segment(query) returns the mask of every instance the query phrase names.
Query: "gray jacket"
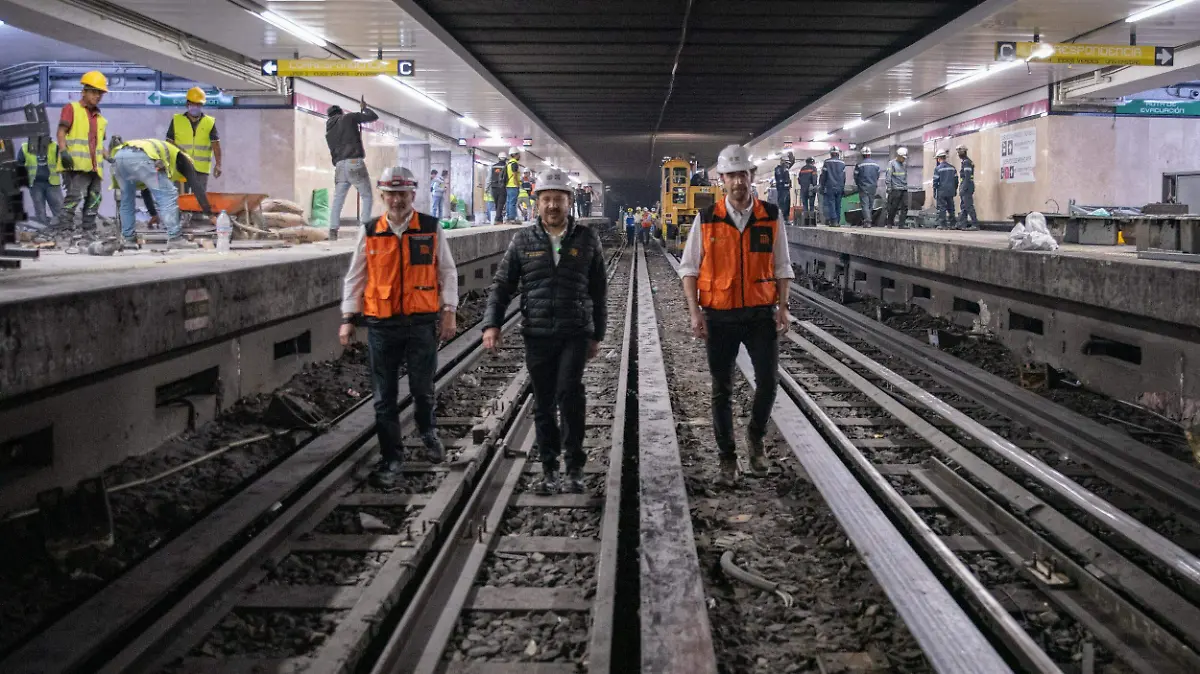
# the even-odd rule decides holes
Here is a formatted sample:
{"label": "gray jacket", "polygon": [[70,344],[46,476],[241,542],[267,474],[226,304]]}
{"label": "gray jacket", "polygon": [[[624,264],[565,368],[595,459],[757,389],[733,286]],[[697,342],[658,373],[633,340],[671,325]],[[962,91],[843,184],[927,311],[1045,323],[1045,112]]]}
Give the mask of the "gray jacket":
{"label": "gray jacket", "polygon": [[908,186],[907,173],[907,168],[905,164],[893,159],[889,164],[885,178],[888,191],[898,190],[901,191],[907,191]]}
{"label": "gray jacket", "polygon": [[958,171],[948,162],[944,162],[936,166],[934,172],[932,185],[935,196],[943,198],[956,196],[958,187]]}

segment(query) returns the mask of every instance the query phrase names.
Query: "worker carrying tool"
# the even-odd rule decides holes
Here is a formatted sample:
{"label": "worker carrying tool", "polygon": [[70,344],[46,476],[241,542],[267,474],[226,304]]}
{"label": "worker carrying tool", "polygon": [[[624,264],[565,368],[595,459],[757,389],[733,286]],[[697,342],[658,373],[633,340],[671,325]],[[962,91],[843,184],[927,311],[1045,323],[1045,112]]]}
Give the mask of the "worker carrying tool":
{"label": "worker carrying tool", "polygon": [[187,191],[201,190],[207,193],[209,175],[218,179],[222,172],[222,150],[215,118],[204,113],[204,107],[207,98],[205,93],[200,87],[194,87],[188,90],[186,97],[187,108],[185,113],[175,114],[166,133],[166,139],[188,155],[192,160],[196,174],[196,181],[187,183]]}
{"label": "worker carrying tool", "polygon": [[861,153],[862,158],[854,171],[854,180],[859,193],[862,212],[862,226],[867,227],[873,226],[873,207],[878,188],[878,183],[881,172],[879,166],[872,159],[872,150],[868,147],[863,147]]}
{"label": "worker carrying tool", "polygon": [[89,71],[81,77],[82,92],[79,100],[68,103],[62,109],[57,130],[57,148],[64,170],[63,174],[66,196],[57,223],[59,230],[73,227],[76,210],[82,208],[81,225],[84,230],[94,229],[101,201],[102,163],[106,138],[107,120],[100,113],[99,104],[108,90],[108,79],[98,71]]}
{"label": "worker carrying tool", "polygon": [[757,386],[746,437],[751,471],[761,475],[767,471],[763,440],[776,394],[776,373],[779,355],[778,336],[788,329],[788,293],[790,280],[794,277],[783,219],[777,207],[753,198],[750,191],[756,168],[744,146],[731,144],[719,153],[717,167],[727,197],[701,211],[695,219],[684,248],[679,271],[688,304],[693,336],[705,340],[712,385],[712,421],[719,454],[721,483],[731,485],[737,480],[738,470],[732,411],[733,369],[740,346],[744,345],[752,362]]}
{"label": "worker carrying tool", "polygon": [[815,160],[812,156],[805,159],[805,165],[799,170],[798,177],[798,182],[802,203],[802,211],[804,214],[815,213],[816,201],[816,187],[818,179],[818,171],[815,165]]}
{"label": "worker carrying tool", "polygon": [[885,223],[888,228],[895,226],[896,217],[899,213],[899,228],[906,228],[908,189],[907,169],[906,162],[908,151],[906,147],[901,147],[896,150],[896,157],[889,163],[885,180],[887,192],[887,209]]}
{"label": "worker carrying tool", "polygon": [[830,158],[824,162],[820,175],[819,182],[826,224],[831,227],[840,227],[842,200],[845,193],[845,164],[841,157],[840,149],[833,147],[829,150]]}
{"label": "worker carrying tool", "polygon": [[932,186],[937,208],[937,225],[939,229],[944,229],[957,226],[954,198],[958,191],[958,172],[947,160],[948,152],[944,148],[937,151],[935,157],[937,163],[933,173]]}
{"label": "worker carrying tool", "polygon": [[430,463],[442,463],[445,451],[436,429],[434,380],[439,340],[450,340],[457,332],[458,276],[448,241],[434,216],[415,211],[413,205],[418,184],[410,169],[398,166],[385,169],[377,183],[386,212],[373,222],[363,223],[344,283],[339,341],[345,347],[354,339],[356,316],[361,311],[367,326],[377,435],[382,457],[368,479],[374,486],[386,489],[399,488],[404,451],[398,404],[399,367],[405,364],[415,411],[414,420]]}
{"label": "worker carrying tool", "polygon": [[44,225],[52,225],[58,218],[63,205],[62,178],[63,167],[57,146],[48,135],[42,135],[21,144],[21,157],[26,168],[27,182],[34,211],[34,219]]}
{"label": "worker carrying tool", "polygon": [[501,327],[505,320],[506,307],[519,288],[523,294],[521,304],[526,364],[534,392],[536,443],[542,464],[542,479],[535,491],[546,496],[559,492],[560,448],[565,456],[566,479],[565,490],[575,494],[584,492],[583,471],[587,456],[583,449],[586,421],[586,395],[582,378],[587,361],[597,356],[607,326],[607,273],[598,232],[570,217],[572,186],[562,169],[543,170],[536,179],[535,196],[538,212],[534,226],[522,228],[515,234],[496,273],[482,324],[484,349],[495,350],[501,345]]}
{"label": "worker carrying tool", "polygon": [[113,183],[119,191],[119,210],[123,245],[136,247],[135,197],[140,190],[149,190],[158,216],[166,229],[168,249],[189,249],[199,247],[183,238],[179,212],[177,183],[184,182],[191,184],[198,202],[205,217],[211,218],[212,214],[205,189],[196,182],[197,174],[191,158],[172,143],[156,139],[142,139],[125,141],[114,135],[109,151],[114,167]]}
{"label": "worker carrying tool", "polygon": [[972,230],[978,229],[978,219],[974,204],[975,182],[975,169],[974,162],[968,157],[968,150],[965,145],[960,145],[956,148],[960,163],[959,173],[960,177],[959,195],[960,199],[960,214],[959,229]]}

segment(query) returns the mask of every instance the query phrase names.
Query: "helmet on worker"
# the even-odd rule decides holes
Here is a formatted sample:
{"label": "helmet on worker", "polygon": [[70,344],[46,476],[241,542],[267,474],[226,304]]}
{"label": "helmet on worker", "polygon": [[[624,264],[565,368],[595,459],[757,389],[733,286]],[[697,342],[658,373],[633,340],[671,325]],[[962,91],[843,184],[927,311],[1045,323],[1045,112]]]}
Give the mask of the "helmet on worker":
{"label": "helmet on worker", "polygon": [[873,154],[872,153],[871,149],[868,147],[863,147],[861,151],[862,156],[865,157],[869,157]]}
{"label": "helmet on worker", "polygon": [[719,153],[716,167],[717,173],[723,176],[727,174],[742,172],[753,173],[757,167],[749,158],[749,151],[744,145],[732,144],[727,146]]}
{"label": "helmet on worker", "polygon": [[956,151],[959,157],[966,157],[968,153],[968,150],[966,146],[961,144],[956,147]]}
{"label": "helmet on worker", "polygon": [[944,147],[936,151],[935,158],[944,159],[948,156],[948,152]]}
{"label": "helmet on worker", "polygon": [[108,81],[105,75],[98,71],[89,71],[82,76],[80,82],[86,90],[91,89],[104,93],[108,93]]}
{"label": "helmet on worker", "polygon": [[398,166],[392,166],[384,169],[377,182],[378,189],[382,192],[415,192],[418,186],[418,182],[410,170],[404,167]]}
{"label": "helmet on worker", "polygon": [[901,147],[896,150],[897,157],[902,159],[908,157],[908,149],[905,147]]}
{"label": "helmet on worker", "polygon": [[831,158],[839,158],[841,155],[841,150],[835,146],[830,148],[829,153]]}
{"label": "helmet on worker", "polygon": [[555,168],[548,168],[537,174],[533,193],[534,197],[543,192],[554,190],[573,194],[573,188],[567,176],[561,169]]}

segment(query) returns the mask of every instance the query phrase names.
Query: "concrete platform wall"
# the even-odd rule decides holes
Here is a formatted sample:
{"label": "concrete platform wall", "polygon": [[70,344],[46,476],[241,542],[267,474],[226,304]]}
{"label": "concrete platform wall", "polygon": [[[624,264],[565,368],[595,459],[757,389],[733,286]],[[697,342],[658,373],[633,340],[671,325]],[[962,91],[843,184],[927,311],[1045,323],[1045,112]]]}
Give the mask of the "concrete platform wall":
{"label": "concrete platform wall", "polygon": [[[993,335],[1023,361],[1046,363],[1075,373],[1086,386],[1124,400],[1140,402],[1177,419],[1200,422],[1200,325],[1200,310],[1194,304],[1177,300],[1200,292],[1200,269],[1190,273],[1142,265],[1103,264],[1094,260],[866,236],[855,236],[822,230],[789,231],[793,262],[799,272],[820,276],[862,294],[898,304],[910,304],[967,328],[978,327]],[[1097,338],[1129,346],[1114,356],[1097,347]]]}

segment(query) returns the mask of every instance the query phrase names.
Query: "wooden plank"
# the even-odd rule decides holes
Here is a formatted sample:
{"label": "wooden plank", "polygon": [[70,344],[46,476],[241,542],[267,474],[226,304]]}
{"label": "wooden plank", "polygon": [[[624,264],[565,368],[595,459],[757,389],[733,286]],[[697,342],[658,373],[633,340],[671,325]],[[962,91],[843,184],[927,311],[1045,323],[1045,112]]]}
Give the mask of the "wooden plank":
{"label": "wooden plank", "polygon": [[1000,587],[989,588],[989,592],[1001,603],[1008,612],[1015,614],[1037,613],[1046,610],[1050,605],[1048,601],[1041,593],[1036,590],[1017,585],[1005,585]]}
{"label": "wooden plank", "polygon": [[429,495],[423,494],[377,493],[370,493],[363,492],[347,494],[339,500],[339,504],[344,506],[365,507],[385,507],[424,506],[429,502]]}
{"label": "wooden plank", "polygon": [[244,608],[269,609],[318,609],[345,610],[353,607],[362,594],[362,588],[354,586],[296,585],[261,585],[243,595],[238,601],[238,606]]}
{"label": "wooden plank", "polygon": [[819,406],[825,409],[843,408],[862,409],[866,409],[879,408],[878,404],[871,401],[865,401],[859,402],[838,400],[818,399],[817,402]]}
{"label": "wooden plank", "polygon": [[547,536],[510,536],[499,537],[495,547],[495,552],[516,553],[528,553],[539,552],[545,554],[598,554],[601,542],[593,538],[578,538]]}
{"label": "wooden plank", "polygon": [[405,536],[393,535],[374,535],[366,534],[358,535],[336,534],[313,534],[302,539],[294,540],[288,545],[293,552],[325,552],[390,551],[395,549],[397,553],[406,552],[411,555],[411,550],[401,547],[402,543],[407,540]]}
{"label": "wooden plank", "polygon": [[[584,466],[584,475],[607,474],[609,467],[596,463],[590,462]],[[527,474],[532,473],[541,474],[542,468],[540,463],[535,459],[529,461],[524,468],[523,472]],[[608,445],[597,445],[597,447],[602,447]],[[588,446],[586,440],[584,447]]]}
{"label": "wooden plank", "polygon": [[298,674],[306,670],[312,661],[306,658],[268,658],[260,659],[243,656],[229,658],[185,657],[180,664],[180,668],[174,671],[185,672],[189,674]]}
{"label": "wooden plank", "polygon": [[940,537],[950,550],[958,552],[988,552],[994,550],[984,538],[978,536],[964,535],[952,535]]}
{"label": "wooden plank", "polygon": [[893,417],[875,418],[851,417],[835,417],[833,420],[835,424],[841,427],[885,427],[900,426],[904,424]]}
{"label": "wooden plank", "polygon": [[436,425],[440,427],[463,426],[472,427],[482,419],[479,417],[437,417],[436,421]]}
{"label": "wooden plank", "polygon": [[467,599],[466,610],[489,611],[586,611],[591,610],[591,603],[580,590],[572,588],[491,587],[478,587],[473,589]]}
{"label": "wooden plank", "polygon": [[903,498],[906,504],[915,509],[934,509],[942,507],[932,497],[923,495],[904,495]]}
{"label": "wooden plank", "polygon": [[909,475],[911,471],[920,467],[918,464],[879,464],[874,466],[878,472],[883,475]]}
{"label": "wooden plank", "polygon": [[498,662],[468,662],[462,661],[449,663],[444,670],[447,674],[577,674],[580,670],[574,663]]}
{"label": "wooden plank", "polygon": [[922,439],[910,440],[895,440],[888,438],[864,438],[860,439],[851,439],[854,446],[858,448],[875,449],[922,449],[930,447],[930,443]]}
{"label": "wooden plank", "polygon": [[544,496],[531,493],[524,493],[517,496],[514,505],[518,507],[574,508],[601,508],[604,504],[604,500],[587,494],[563,494]]}

